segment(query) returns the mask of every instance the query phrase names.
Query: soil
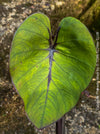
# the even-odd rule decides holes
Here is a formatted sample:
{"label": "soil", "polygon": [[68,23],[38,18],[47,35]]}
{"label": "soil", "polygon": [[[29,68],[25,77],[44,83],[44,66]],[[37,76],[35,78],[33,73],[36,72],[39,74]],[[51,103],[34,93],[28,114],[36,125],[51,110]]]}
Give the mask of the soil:
{"label": "soil", "polygon": [[[30,15],[37,12],[41,12],[45,14],[50,18],[52,27],[52,32],[54,33],[58,24],[59,24],[60,20],[66,16],[73,16],[77,18],[82,15],[83,11],[87,10],[87,6],[89,2],[89,0],[85,0],[84,3],[82,0],[78,0],[74,2],[72,0],[69,2],[66,0],[66,4],[64,0],[62,3],[56,2],[56,4],[53,0],[47,1],[44,3],[38,0],[34,0],[29,2],[20,0],[16,2],[17,1],[6,0],[2,2],[1,0],[0,1],[0,134],[55,134],[55,123],[48,127],[42,130],[38,130],[28,119],[25,112],[24,108],[24,104],[22,100],[16,91],[13,85],[12,84],[10,75],[9,70],[9,56],[11,45],[12,40],[15,32],[16,30],[25,19]],[[94,74],[93,78],[87,89],[91,95],[92,96],[88,97],[83,94],[83,96],[82,94],[79,101],[75,108],[74,108],[69,112],[65,115],[65,134],[100,134],[100,106],[98,109],[98,105],[100,105],[100,98],[97,103],[97,101],[96,96],[97,98],[96,87],[96,74]],[[94,32],[91,34],[95,35],[96,30],[95,27],[90,29],[90,31]],[[99,91],[98,96],[100,95]],[[99,80],[99,84],[100,86],[100,82]]]}

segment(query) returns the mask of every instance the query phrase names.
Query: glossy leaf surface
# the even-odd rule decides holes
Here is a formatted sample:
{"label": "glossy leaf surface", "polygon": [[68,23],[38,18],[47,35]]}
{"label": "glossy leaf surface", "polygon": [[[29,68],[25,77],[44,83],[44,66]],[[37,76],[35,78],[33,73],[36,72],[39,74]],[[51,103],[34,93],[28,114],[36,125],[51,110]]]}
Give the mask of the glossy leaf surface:
{"label": "glossy leaf surface", "polygon": [[18,91],[24,102],[25,106],[25,110],[29,118],[37,128],[42,128],[60,119],[63,115],[74,107],[78,101],[81,93],[88,85],[93,75],[96,63],[96,52],[94,44],[91,36],[86,27],[78,20],[74,18],[70,17],[64,18],[61,22],[59,26],[58,30],[53,43],[51,39],[51,31],[50,22],[47,16],[41,13],[37,13],[30,16],[24,21],[18,29],[15,35],[13,40],[12,45],[10,56],[10,71],[13,83]]}

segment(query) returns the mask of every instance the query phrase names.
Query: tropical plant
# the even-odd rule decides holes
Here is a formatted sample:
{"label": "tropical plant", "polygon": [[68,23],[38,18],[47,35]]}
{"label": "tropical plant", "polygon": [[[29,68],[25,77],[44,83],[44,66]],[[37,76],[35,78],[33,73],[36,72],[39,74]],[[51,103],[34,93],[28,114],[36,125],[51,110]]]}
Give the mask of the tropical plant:
{"label": "tropical plant", "polygon": [[71,110],[77,103],[79,99],[81,92],[87,87],[90,82],[93,75],[96,64],[96,50],[91,36],[85,25],[78,20],[72,17],[66,17],[61,21],[57,30],[55,36],[52,36],[50,22],[47,16],[41,13],[35,13],[28,17],[21,25],[15,34],[12,44],[10,55],[10,71],[13,82],[19,94],[22,98],[24,102],[25,106],[25,110],[29,118],[38,129],[42,128],[49,125],[54,122],[58,120],[67,112]]}

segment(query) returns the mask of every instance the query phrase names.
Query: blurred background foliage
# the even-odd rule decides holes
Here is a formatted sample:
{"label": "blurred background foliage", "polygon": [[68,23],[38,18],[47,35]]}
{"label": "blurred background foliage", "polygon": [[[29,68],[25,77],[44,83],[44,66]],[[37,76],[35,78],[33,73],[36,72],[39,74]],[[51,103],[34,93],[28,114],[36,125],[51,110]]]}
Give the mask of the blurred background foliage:
{"label": "blurred background foliage", "polygon": [[55,2],[54,0],[54,3],[55,7],[51,14],[51,17],[50,15],[53,25],[54,26],[59,24],[56,24],[60,22],[59,21],[63,18],[67,16],[72,16],[79,19],[82,22],[87,26],[92,33],[93,34],[95,34],[96,31],[99,31],[100,33],[100,0],[72,0],[68,1],[70,0],[64,0],[66,1],[62,1],[62,3],[58,1],[59,2]]}

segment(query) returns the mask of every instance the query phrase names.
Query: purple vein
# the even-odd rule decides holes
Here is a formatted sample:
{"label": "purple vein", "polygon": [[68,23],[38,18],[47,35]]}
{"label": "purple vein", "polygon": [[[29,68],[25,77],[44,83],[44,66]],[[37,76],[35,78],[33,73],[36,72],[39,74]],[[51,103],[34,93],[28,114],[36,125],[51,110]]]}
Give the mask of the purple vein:
{"label": "purple vein", "polygon": [[53,50],[51,50],[49,54],[49,63],[50,67],[49,68],[48,81],[47,90],[46,99],[45,103],[46,103],[48,94],[49,87],[51,80],[51,71],[53,58]]}
{"label": "purple vein", "polygon": [[43,124],[43,120],[44,118],[46,105],[47,101],[49,88],[51,80],[51,72],[52,66],[53,56],[54,50],[52,48],[49,52],[49,66],[50,64],[49,69],[48,77],[47,90],[46,97],[44,106],[43,113],[41,120],[41,126]]}

